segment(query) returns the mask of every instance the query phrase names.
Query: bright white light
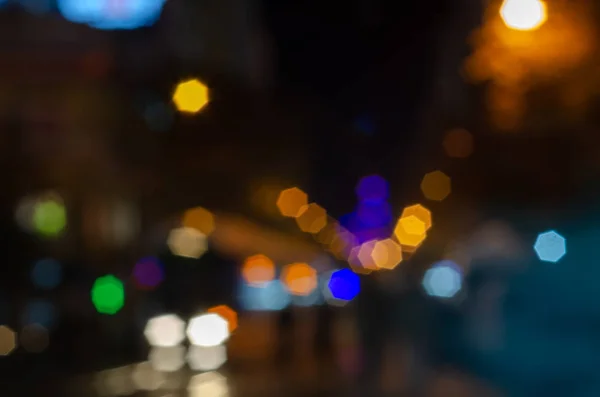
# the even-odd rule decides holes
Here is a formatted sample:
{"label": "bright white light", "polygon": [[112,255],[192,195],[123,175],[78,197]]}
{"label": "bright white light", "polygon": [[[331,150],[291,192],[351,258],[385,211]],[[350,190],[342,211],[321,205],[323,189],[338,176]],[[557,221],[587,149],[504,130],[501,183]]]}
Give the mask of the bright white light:
{"label": "bright white light", "polygon": [[148,322],[145,329],[144,334],[151,346],[162,347],[170,347],[179,345],[185,338],[185,323],[177,315],[171,314],[166,314],[150,319]]}
{"label": "bright white light", "polygon": [[153,347],[149,354],[148,360],[154,370],[161,372],[175,372],[182,368],[185,364],[185,348],[182,346],[174,346],[172,347]]}
{"label": "bright white light", "polygon": [[205,373],[196,375],[191,378],[188,387],[189,397],[225,397],[229,395],[229,391],[227,379],[222,375],[217,372],[207,372]]}
{"label": "bright white light", "polygon": [[195,346],[191,346],[188,351],[187,359],[189,367],[193,370],[200,371],[211,371],[219,369],[227,360],[227,353],[225,345],[219,345],[217,346],[207,347]]}
{"label": "bright white light", "polygon": [[84,23],[94,28],[107,30],[122,29],[133,29],[154,24],[160,16],[163,7],[166,0],[57,0],[58,8],[63,17],[71,22],[80,23]]}
{"label": "bright white light", "polygon": [[440,298],[452,298],[459,292],[462,286],[462,275],[458,266],[454,262],[447,260],[436,263],[426,272],[423,279],[423,286],[428,295]]}
{"label": "bright white light", "polygon": [[501,16],[506,25],[510,28],[523,31],[534,30],[541,26],[546,20],[547,17],[545,4],[539,0],[505,0],[501,8],[500,13]]}
{"label": "bright white light", "polygon": [[188,338],[193,345],[206,347],[210,347],[219,345],[228,339],[229,335],[229,327],[228,322],[216,313],[206,313],[192,318],[188,324],[187,333]]}

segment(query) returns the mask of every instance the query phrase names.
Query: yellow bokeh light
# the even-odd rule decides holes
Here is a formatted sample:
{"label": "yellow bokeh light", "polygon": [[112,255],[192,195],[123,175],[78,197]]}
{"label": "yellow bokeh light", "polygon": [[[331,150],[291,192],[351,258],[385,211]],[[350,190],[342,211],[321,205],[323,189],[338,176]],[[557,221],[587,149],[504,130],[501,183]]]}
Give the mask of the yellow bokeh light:
{"label": "yellow bokeh light", "polygon": [[473,153],[473,137],[471,133],[464,129],[454,129],[447,132],[443,141],[443,146],[446,153],[449,157],[458,158],[467,158]]}
{"label": "yellow bokeh light", "polygon": [[282,272],[281,278],[284,285],[291,294],[299,296],[309,296],[317,287],[318,282],[317,275],[317,271],[309,265],[305,263],[295,263],[286,266]]}
{"label": "yellow bokeh light", "polygon": [[211,212],[204,208],[200,207],[196,207],[188,210],[184,213],[182,223],[184,227],[191,228],[195,229],[207,236],[208,236],[214,231],[215,227],[215,220],[214,216]]}
{"label": "yellow bokeh light", "polygon": [[391,270],[398,266],[402,260],[402,249],[400,245],[391,239],[386,239],[377,242],[374,247],[371,254],[373,260],[375,264],[378,268]]}
{"label": "yellow bokeh light", "polygon": [[6,326],[0,326],[0,356],[6,356],[10,354],[17,346],[16,337],[16,333],[10,328]]}
{"label": "yellow bokeh light", "polygon": [[171,230],[168,237],[167,244],[173,255],[190,258],[199,258],[208,250],[208,246],[206,236],[202,233],[195,229],[187,227],[179,227]]}
{"label": "yellow bokeh light", "polygon": [[394,232],[394,234],[402,246],[415,248],[421,245],[426,237],[426,224],[414,215],[411,215],[406,217],[401,217],[396,226]]}
{"label": "yellow bokeh light", "polygon": [[253,286],[262,286],[271,281],[275,278],[275,265],[271,259],[264,255],[260,254],[258,255],[254,255],[246,259],[242,267],[242,276],[247,283]]}
{"label": "yellow bokeh light", "polygon": [[178,84],[173,95],[173,100],[177,108],[181,112],[192,113],[196,113],[203,109],[209,103],[209,91],[206,85],[196,79],[193,79],[185,81]]}
{"label": "yellow bokeh light", "polygon": [[280,193],[276,204],[280,212],[283,216],[295,218],[301,213],[304,207],[308,205],[308,195],[303,191],[296,187],[285,189]]}
{"label": "yellow bokeh light", "polygon": [[529,31],[537,29],[545,23],[547,19],[547,12],[546,5],[543,1],[537,0],[504,0],[500,10],[500,14],[506,26],[514,30]]}
{"label": "yellow bokeh light", "polygon": [[314,203],[308,205],[303,207],[300,212],[296,219],[299,228],[303,231],[307,233],[315,234],[322,230],[327,224],[327,214],[326,210],[322,207]]}
{"label": "yellow bokeh light", "polygon": [[425,175],[421,183],[421,189],[425,197],[430,200],[437,201],[443,201],[451,192],[451,180],[447,175],[440,171],[434,171]]}
{"label": "yellow bokeh light", "polygon": [[426,231],[432,227],[432,216],[430,211],[425,207],[420,204],[416,204],[409,206],[405,207],[402,213],[401,218],[406,218],[410,216],[414,216],[424,223]]}

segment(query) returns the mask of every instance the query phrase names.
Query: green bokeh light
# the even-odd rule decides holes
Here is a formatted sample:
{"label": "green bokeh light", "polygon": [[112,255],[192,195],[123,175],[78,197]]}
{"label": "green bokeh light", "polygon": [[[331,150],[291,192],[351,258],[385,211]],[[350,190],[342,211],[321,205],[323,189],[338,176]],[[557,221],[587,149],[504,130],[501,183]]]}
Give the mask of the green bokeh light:
{"label": "green bokeh light", "polygon": [[47,237],[53,237],[57,236],[63,232],[67,223],[67,219],[65,207],[61,203],[54,200],[44,200],[35,204],[32,221],[35,229],[38,233]]}
{"label": "green bokeh light", "polygon": [[113,315],[120,311],[124,305],[125,297],[125,293],[123,284],[119,279],[112,275],[106,275],[108,276],[99,277],[95,282],[92,288],[91,295],[92,301],[96,309],[99,313]]}

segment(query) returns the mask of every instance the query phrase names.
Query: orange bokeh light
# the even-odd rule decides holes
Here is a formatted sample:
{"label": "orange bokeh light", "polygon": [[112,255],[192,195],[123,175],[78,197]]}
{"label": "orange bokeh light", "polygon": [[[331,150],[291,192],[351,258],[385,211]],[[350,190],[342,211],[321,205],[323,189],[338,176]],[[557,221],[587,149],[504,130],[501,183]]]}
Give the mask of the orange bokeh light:
{"label": "orange bokeh light", "polygon": [[309,265],[305,263],[294,263],[286,266],[283,270],[281,277],[283,283],[289,292],[294,295],[307,296],[311,294],[317,287],[318,280],[317,279],[317,271]]}
{"label": "orange bokeh light", "polygon": [[259,254],[247,258],[242,267],[242,276],[247,283],[254,286],[261,286],[271,281],[275,278],[275,263],[265,255]]}
{"label": "orange bokeh light", "polygon": [[184,213],[182,222],[184,227],[187,227],[195,229],[208,236],[214,231],[215,225],[215,221],[214,216],[211,212],[204,208],[200,207],[196,207],[188,210]]}
{"label": "orange bokeh light", "polygon": [[308,205],[308,195],[303,191],[296,187],[285,189],[286,190],[281,191],[277,200],[276,204],[280,212],[283,216],[295,218],[299,216],[305,206]]}
{"label": "orange bokeh light", "polygon": [[236,311],[226,305],[219,305],[208,309],[208,313],[213,313],[217,314],[223,318],[223,319],[227,320],[229,328],[229,332],[233,332],[238,326],[238,315]]}

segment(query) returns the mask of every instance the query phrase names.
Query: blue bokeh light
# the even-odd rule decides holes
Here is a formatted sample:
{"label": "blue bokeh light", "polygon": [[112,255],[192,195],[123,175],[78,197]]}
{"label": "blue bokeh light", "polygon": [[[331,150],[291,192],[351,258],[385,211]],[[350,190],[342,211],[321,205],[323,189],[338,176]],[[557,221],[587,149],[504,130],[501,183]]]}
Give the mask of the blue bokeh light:
{"label": "blue bokeh light", "polygon": [[140,27],[153,25],[159,18],[166,0],[58,0],[57,4],[60,12],[64,18],[72,22],[87,24],[93,28],[105,30],[128,29],[135,29]]}
{"label": "blue bokeh light", "polygon": [[566,239],[554,230],[550,230],[539,234],[534,245],[534,249],[539,259],[542,261],[555,263],[562,259],[567,252],[566,243]]}
{"label": "blue bokeh light", "polygon": [[252,311],[277,311],[285,309],[291,303],[291,297],[283,284],[278,280],[274,280],[259,286],[252,286],[242,281],[240,288],[239,295],[240,304],[244,309]]}
{"label": "blue bokeh light", "polygon": [[382,177],[378,175],[369,175],[360,179],[356,187],[356,193],[360,201],[375,202],[381,202],[387,200],[389,190],[387,181]]}
{"label": "blue bokeh light", "polygon": [[425,291],[429,296],[446,299],[454,297],[461,289],[462,287],[463,276],[459,266],[451,260],[444,260],[435,264],[429,269],[425,273],[422,284]]}
{"label": "blue bokeh light", "polygon": [[62,266],[58,261],[51,259],[44,259],[36,262],[33,267],[31,273],[31,278],[34,285],[39,288],[49,290],[57,287],[62,282]]}
{"label": "blue bokeh light", "polygon": [[55,325],[57,316],[57,309],[50,301],[42,300],[34,300],[29,302],[25,308],[23,315],[23,321],[24,325],[38,324],[48,329]]}
{"label": "blue bokeh light", "polygon": [[349,269],[341,269],[332,273],[328,285],[328,287],[333,297],[340,300],[349,301],[355,298],[360,292],[360,277]]}

